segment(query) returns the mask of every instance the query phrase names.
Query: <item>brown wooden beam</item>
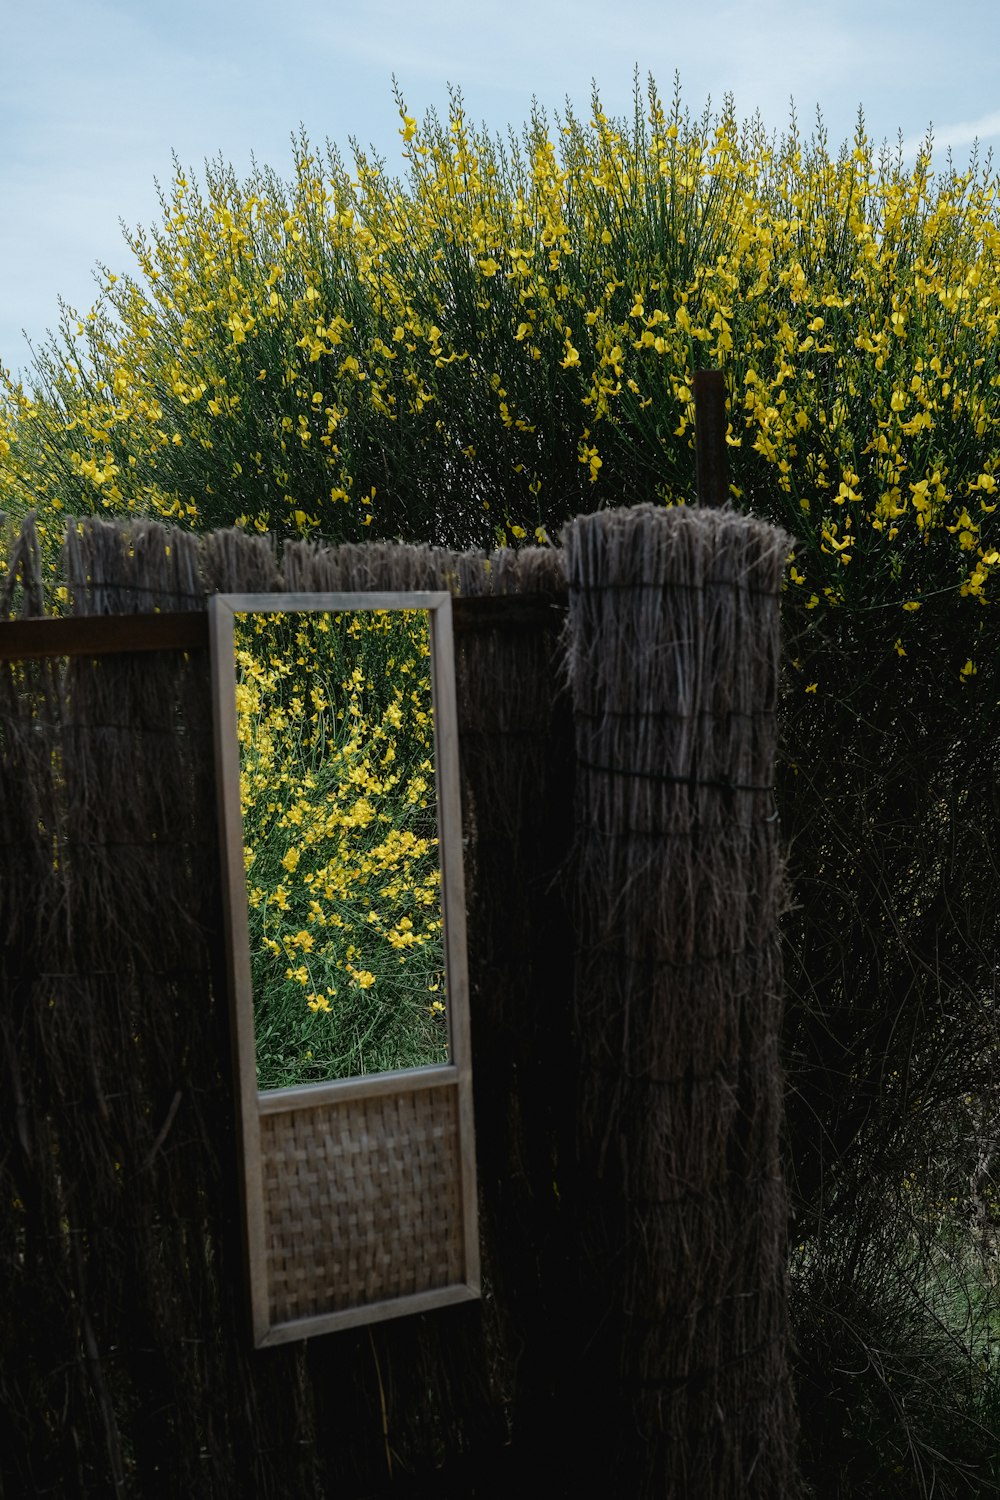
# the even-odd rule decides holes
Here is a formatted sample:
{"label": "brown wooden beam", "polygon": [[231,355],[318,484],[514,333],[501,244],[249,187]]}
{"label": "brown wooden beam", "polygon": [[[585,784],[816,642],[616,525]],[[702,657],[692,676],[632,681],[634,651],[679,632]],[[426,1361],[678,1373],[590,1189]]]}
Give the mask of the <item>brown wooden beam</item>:
{"label": "brown wooden beam", "polygon": [[[201,610],[174,613],[57,617],[0,622],[0,660],[80,656],[170,650],[205,650],[208,646],[207,615]],[[565,593],[533,593],[453,598],[453,620],[456,634],[490,630],[514,630],[559,624],[567,602]]]}
{"label": "brown wooden beam", "polygon": [[0,622],[0,660],[48,657],[93,656],[110,653],[141,652],[167,650],[203,650],[208,648],[207,616],[202,610],[174,613],[55,617]]}
{"label": "brown wooden beam", "polygon": [[695,372],[693,379],[695,411],[696,483],[698,500],[701,505],[716,507],[724,505],[729,500],[729,472],[726,438],[728,425],[725,407],[726,397],[725,377],[721,370],[704,370]]}
{"label": "brown wooden beam", "polygon": [[459,597],[452,600],[454,630],[456,635],[487,630],[515,630],[546,625],[560,626],[566,608],[567,598],[565,593],[538,593]]}

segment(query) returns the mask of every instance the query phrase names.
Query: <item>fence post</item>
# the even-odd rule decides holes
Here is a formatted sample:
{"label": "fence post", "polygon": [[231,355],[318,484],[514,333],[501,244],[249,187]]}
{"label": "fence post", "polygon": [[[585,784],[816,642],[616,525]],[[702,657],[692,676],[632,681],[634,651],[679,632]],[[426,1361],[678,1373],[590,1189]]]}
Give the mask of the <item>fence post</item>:
{"label": "fence post", "polygon": [[721,507],[729,498],[728,459],[726,441],[727,425],[725,375],[720,369],[695,371],[693,379],[695,411],[696,483],[698,503],[704,507]]}

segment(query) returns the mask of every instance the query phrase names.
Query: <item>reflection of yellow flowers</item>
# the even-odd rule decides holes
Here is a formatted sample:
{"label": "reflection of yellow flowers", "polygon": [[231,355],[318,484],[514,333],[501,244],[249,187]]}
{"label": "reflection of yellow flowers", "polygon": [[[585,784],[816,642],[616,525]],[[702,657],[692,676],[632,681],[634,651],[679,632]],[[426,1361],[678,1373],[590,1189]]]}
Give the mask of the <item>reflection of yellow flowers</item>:
{"label": "reflection of yellow flowers", "polygon": [[423,613],[376,611],[346,615],[261,616],[236,622],[239,673],[238,724],[241,746],[241,791],[246,829],[257,829],[250,911],[255,951],[272,964],[272,980],[299,991],[295,1001],[332,1029],[338,1025],[337,976],[358,996],[383,991],[388,1006],[407,966],[413,974],[413,989],[422,994],[442,968],[440,883],[433,775],[434,721],[431,699],[427,618]]}

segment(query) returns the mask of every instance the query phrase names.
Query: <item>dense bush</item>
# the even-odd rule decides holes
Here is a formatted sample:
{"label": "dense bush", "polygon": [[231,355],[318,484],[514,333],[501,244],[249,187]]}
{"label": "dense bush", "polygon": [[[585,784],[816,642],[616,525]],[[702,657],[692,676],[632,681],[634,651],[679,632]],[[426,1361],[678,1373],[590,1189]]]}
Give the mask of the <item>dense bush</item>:
{"label": "dense bush", "polygon": [[541,112],[507,141],[471,128],[456,95],[446,121],[400,114],[406,178],[357,151],[350,165],[299,140],[290,184],[261,169],[243,184],[221,163],[206,168],[203,189],[178,169],[156,230],[131,236],[136,278],[106,275],[98,306],[79,320],[70,311],[36,360],[31,390],[7,388],[0,420],[0,497],[10,512],[36,504],[53,532],[61,512],[153,513],[201,528],[231,523],[339,538],[395,535],[464,545],[552,536],[569,516],[602,505],[692,498],[692,372],[720,365],[728,377],[733,501],[785,527],[796,539],[786,598],[788,644],[779,799],[791,846],[788,945],[789,1164],[794,1196],[793,1279],[807,1466],[821,1494],[985,1493],[998,1444],[995,1161],[996,1045],[998,676],[991,647],[1000,565],[1000,228],[992,169],[934,169],[929,145],[911,166],[858,129],[852,143],[832,153],[821,125],[807,140],[793,123],[780,140],[724,111],[696,119],[650,90],[627,122],[567,113],[553,130]]}

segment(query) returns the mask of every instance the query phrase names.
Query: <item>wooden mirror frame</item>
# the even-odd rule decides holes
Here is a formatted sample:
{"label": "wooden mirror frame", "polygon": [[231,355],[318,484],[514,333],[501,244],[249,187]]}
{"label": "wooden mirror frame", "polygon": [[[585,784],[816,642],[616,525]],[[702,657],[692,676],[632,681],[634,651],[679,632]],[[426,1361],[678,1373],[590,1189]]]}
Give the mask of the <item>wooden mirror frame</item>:
{"label": "wooden mirror frame", "polygon": [[[222,878],[245,1250],[253,1342],[261,1347],[478,1297],[480,1289],[458,746],[451,597],[447,592],[224,594],[211,597],[208,607]],[[273,1090],[258,1089],[237,726],[234,621],[235,614],[373,611],[426,610],[429,626],[449,1059],[448,1063]]]}

